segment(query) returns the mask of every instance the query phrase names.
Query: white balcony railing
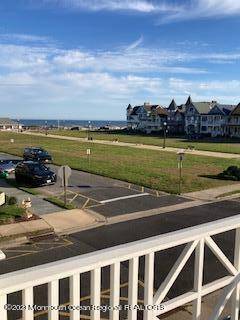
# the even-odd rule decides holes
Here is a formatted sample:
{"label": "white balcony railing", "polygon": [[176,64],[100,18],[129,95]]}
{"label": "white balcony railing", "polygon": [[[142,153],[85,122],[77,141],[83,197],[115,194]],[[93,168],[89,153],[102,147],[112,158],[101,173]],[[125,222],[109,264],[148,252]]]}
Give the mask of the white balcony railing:
{"label": "white balcony railing", "polygon": [[[129,261],[128,268],[129,275],[128,280],[128,305],[138,305],[138,282],[139,258],[145,256],[144,297],[144,305],[157,305],[162,304],[164,310],[144,310],[144,320],[151,320],[188,303],[193,303],[193,320],[200,319],[202,311],[202,297],[223,288],[220,298],[208,320],[218,320],[226,303],[231,297],[232,307],[231,320],[238,319],[239,310],[240,252],[240,215],[232,217],[166,234],[161,235],[138,241],[67,259],[7,274],[0,275],[0,320],[8,320],[8,315],[4,307],[7,302],[7,295],[18,291],[22,291],[22,304],[27,305],[33,305],[34,297],[33,291],[34,287],[44,284],[48,284],[48,303],[52,306],[58,306],[60,290],[59,279],[69,278],[70,305],[79,305],[81,295],[80,290],[80,284],[81,274],[90,271],[90,299],[92,305],[100,306],[101,296],[101,268],[110,266],[110,306],[118,306],[120,302],[120,262]],[[185,245],[185,247],[167,276],[158,289],[154,291],[154,277],[159,276],[154,273],[155,256],[157,252],[178,246]],[[193,253],[195,253],[194,285],[191,291],[169,300],[168,293],[178,276]],[[207,284],[203,284],[204,252],[206,246],[210,249],[228,271],[229,275]],[[235,255],[233,264],[214,241],[212,236],[236,229],[235,242]],[[22,315],[23,320],[34,320],[33,310],[25,309]],[[48,319],[55,320],[59,319],[59,310],[48,310]],[[108,314],[111,320],[119,320],[119,311],[117,307]],[[79,310],[71,310],[70,320],[80,320]],[[100,320],[100,310],[92,310],[90,317],[94,320]],[[133,320],[137,319],[137,310],[128,310],[128,319]]]}

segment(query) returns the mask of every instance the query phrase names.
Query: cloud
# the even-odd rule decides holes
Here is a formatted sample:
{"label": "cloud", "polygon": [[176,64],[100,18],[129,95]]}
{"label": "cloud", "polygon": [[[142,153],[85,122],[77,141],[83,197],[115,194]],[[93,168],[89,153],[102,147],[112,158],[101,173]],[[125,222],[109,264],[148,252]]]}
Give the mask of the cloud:
{"label": "cloud", "polygon": [[3,41],[3,40],[8,41],[15,41],[23,43],[24,42],[29,42],[34,43],[32,42],[38,43],[42,43],[46,44],[52,42],[52,40],[48,37],[32,35],[28,34],[11,33],[3,33],[1,34],[0,35],[0,40]]}
{"label": "cloud", "polygon": [[143,36],[142,36],[137,40],[135,41],[126,48],[126,52],[127,51],[135,49],[143,43]]}
{"label": "cloud", "polygon": [[142,13],[153,13],[170,12],[174,12],[179,10],[180,8],[173,3],[170,5],[168,1],[164,1],[134,0],[76,0],[42,0],[42,3],[46,5],[56,5],[64,8],[77,9],[84,9],[90,11],[130,11]]}
{"label": "cloud", "polygon": [[240,2],[237,0],[191,0],[182,7],[181,9],[174,13],[167,14],[161,17],[159,21],[161,23],[166,23],[182,21],[197,19],[218,18],[234,16],[240,15]]}
{"label": "cloud", "polygon": [[[72,113],[79,118],[88,118],[93,114],[98,118],[104,118],[107,113],[109,119],[113,119],[117,115],[124,117],[124,108],[127,103],[140,103],[147,100],[165,105],[169,102],[170,97],[175,97],[182,103],[189,93],[200,99],[222,98],[227,103],[239,98],[240,86],[239,80],[227,81],[196,81],[184,79],[184,75],[188,75],[187,79],[194,78],[190,75],[204,75],[212,69],[202,69],[198,67],[203,61],[205,66],[216,61],[224,63],[240,61],[240,52],[217,53],[213,52],[203,53],[194,53],[157,48],[147,48],[140,44],[144,41],[140,38],[128,46],[118,48],[108,51],[77,49],[73,50],[61,49],[54,45],[50,46],[43,43],[36,45],[30,42],[26,44],[0,44],[0,104],[4,106],[3,115],[14,116],[13,110],[21,110],[21,117],[33,114],[37,117],[47,114],[55,116],[59,115],[63,118],[71,118]],[[13,38],[9,37],[9,42],[14,42]],[[19,113],[14,115],[19,117]]]}

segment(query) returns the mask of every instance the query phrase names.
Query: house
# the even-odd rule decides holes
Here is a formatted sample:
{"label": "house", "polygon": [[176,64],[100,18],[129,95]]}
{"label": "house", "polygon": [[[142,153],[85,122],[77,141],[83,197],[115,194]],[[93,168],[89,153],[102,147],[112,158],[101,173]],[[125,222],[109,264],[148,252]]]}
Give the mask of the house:
{"label": "house", "polygon": [[185,106],[183,105],[177,106],[177,105],[174,99],[173,99],[167,109],[168,114],[169,114],[167,123],[168,131],[173,134],[182,134],[184,133],[185,121]]}
{"label": "house", "polygon": [[208,114],[201,117],[201,133],[209,135],[213,137],[222,136],[228,136],[229,134],[229,117],[232,111],[234,110],[236,106],[234,105],[228,105],[220,104],[216,103],[211,109]]}
{"label": "house", "polygon": [[22,130],[22,125],[17,121],[12,120],[8,118],[0,118],[0,130],[6,130],[17,131]]}
{"label": "house", "polygon": [[166,109],[159,105],[153,105],[145,101],[144,105],[141,105],[133,107],[130,105],[128,105],[127,110],[127,128],[130,130],[134,130],[149,133],[161,131],[165,128],[164,127],[165,123],[167,123],[168,115],[168,113]]}
{"label": "house", "polygon": [[229,116],[228,129],[229,135],[232,137],[240,137],[240,102],[231,112]]}

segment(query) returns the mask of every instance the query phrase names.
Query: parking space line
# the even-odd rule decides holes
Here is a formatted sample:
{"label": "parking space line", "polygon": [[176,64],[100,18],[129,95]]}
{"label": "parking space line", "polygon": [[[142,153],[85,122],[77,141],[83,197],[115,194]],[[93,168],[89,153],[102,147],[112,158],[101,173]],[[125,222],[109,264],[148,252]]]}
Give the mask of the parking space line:
{"label": "parking space line", "polygon": [[104,204],[117,201],[122,200],[134,198],[138,197],[145,196],[149,195],[149,193],[141,193],[139,194],[131,195],[115,198],[109,199],[101,201],[99,202],[102,204]]}

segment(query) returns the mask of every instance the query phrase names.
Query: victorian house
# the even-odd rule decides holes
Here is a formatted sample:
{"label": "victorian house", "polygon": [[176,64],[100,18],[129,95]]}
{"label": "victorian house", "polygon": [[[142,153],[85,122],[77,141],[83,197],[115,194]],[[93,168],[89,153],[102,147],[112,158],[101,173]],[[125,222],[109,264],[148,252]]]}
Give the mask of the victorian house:
{"label": "victorian house", "polygon": [[140,131],[142,132],[149,133],[158,132],[164,130],[164,125],[166,128],[168,116],[168,113],[166,109],[159,105],[151,105],[151,104],[147,102],[143,105],[132,107],[130,104],[127,109],[127,128],[130,130]]}

